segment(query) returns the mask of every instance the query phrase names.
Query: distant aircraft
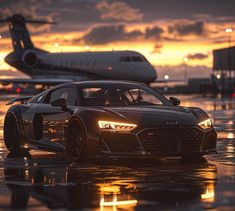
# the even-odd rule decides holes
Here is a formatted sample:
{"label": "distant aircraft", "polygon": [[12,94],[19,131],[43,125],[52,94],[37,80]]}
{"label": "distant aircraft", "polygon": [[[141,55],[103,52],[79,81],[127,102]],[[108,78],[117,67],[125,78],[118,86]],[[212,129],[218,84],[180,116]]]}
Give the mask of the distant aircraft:
{"label": "distant aircraft", "polygon": [[89,52],[51,53],[34,47],[25,23],[44,24],[56,24],[53,22],[44,21],[26,20],[21,14],[17,14],[0,21],[0,23],[8,23],[14,50],[14,51],[9,54],[5,57],[5,62],[31,77],[31,79],[10,79],[0,80],[0,82],[6,84],[10,83],[41,84],[53,85],[71,81],[75,81],[101,79],[114,79],[138,81],[148,83],[155,81],[157,78],[157,73],[154,68],[142,54],[134,51],[116,51],[94,52]]}

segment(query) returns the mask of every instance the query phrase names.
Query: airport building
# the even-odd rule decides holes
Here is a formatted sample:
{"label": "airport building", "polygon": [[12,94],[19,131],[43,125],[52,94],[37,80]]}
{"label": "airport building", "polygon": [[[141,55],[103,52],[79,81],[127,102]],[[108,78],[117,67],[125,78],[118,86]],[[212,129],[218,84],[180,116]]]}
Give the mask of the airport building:
{"label": "airport building", "polygon": [[234,77],[235,71],[235,46],[227,48],[226,48],[214,50],[213,53],[213,70],[217,73],[222,73],[226,74],[227,77]]}
{"label": "airport building", "polygon": [[233,92],[235,88],[235,46],[232,46],[232,47],[220,49],[217,49],[213,51],[213,70],[215,78],[217,78],[219,81],[218,88],[223,92]]}

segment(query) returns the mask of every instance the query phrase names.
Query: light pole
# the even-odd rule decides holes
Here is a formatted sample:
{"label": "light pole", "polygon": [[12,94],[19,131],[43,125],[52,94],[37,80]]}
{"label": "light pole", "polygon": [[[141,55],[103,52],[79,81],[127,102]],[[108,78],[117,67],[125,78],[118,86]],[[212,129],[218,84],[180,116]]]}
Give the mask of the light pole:
{"label": "light pole", "polygon": [[169,75],[164,75],[164,79],[167,80],[169,79]]}
{"label": "light pole", "polygon": [[60,43],[57,42],[53,44],[56,50],[56,52],[61,52],[62,53],[63,52],[61,47]]}
{"label": "light pole", "polygon": [[185,82],[187,85],[188,75],[188,68],[187,63],[189,60],[189,58],[188,57],[184,57],[183,60],[184,68],[185,66],[184,75]]}
{"label": "light pole", "polygon": [[90,51],[91,49],[92,48],[88,45],[85,46],[86,51]]}
{"label": "light pole", "polygon": [[233,31],[233,29],[231,28],[227,28],[226,27],[225,32],[228,33],[228,46],[231,47],[231,34]]}
{"label": "light pole", "polygon": [[168,90],[167,83],[168,79],[169,81],[169,75],[167,74],[165,75],[164,76],[165,82],[164,91],[166,92]]}

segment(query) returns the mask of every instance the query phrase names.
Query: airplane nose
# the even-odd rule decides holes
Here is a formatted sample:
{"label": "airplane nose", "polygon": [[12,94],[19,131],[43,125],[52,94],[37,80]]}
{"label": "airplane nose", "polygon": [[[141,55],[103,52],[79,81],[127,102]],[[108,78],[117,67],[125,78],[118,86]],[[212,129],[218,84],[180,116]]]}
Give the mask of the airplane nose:
{"label": "airplane nose", "polygon": [[13,53],[8,54],[4,59],[7,64],[8,62],[8,64],[13,66],[20,61],[20,55],[15,53],[16,52],[11,52]]}
{"label": "airplane nose", "polygon": [[150,80],[151,82],[156,80],[157,78],[157,72],[154,67],[151,66],[150,71],[149,69],[150,75]]}

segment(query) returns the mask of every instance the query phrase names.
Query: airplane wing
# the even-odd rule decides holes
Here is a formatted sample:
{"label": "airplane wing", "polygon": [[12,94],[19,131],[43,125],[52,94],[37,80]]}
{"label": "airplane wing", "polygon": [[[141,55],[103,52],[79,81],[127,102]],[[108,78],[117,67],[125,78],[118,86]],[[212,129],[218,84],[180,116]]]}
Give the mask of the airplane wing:
{"label": "airplane wing", "polygon": [[17,78],[19,79],[0,79],[0,84],[4,85],[13,84],[11,83],[16,84],[33,84],[37,85],[35,84],[46,85],[57,85],[63,83],[71,82],[74,80],[70,79],[62,79],[58,78],[52,79],[53,78],[48,78],[42,79],[44,78],[36,79],[29,79],[21,78],[23,79]]}

